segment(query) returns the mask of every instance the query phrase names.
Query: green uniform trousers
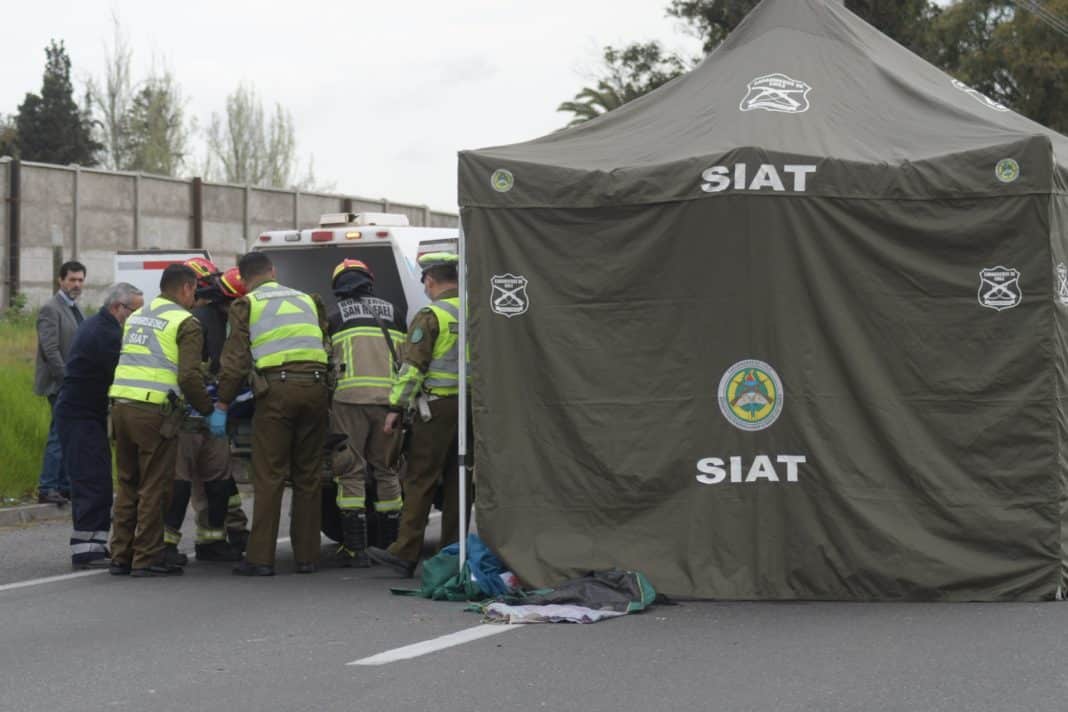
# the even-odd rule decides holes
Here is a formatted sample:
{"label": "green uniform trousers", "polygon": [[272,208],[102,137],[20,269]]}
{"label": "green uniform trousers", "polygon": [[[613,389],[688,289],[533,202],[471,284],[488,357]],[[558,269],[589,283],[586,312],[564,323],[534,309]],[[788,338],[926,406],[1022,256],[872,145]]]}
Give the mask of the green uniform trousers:
{"label": "green uniform trousers", "polygon": [[402,501],[401,488],[396,467],[402,435],[400,429],[388,435],[382,429],[389,409],[384,405],[359,405],[334,401],[332,408],[332,431],[348,435],[349,448],[354,457],[341,472],[335,473],[338,486],[337,503],[340,509],[365,509],[365,487],[369,464],[377,487],[375,511],[380,512],[396,511],[401,508]]}
{"label": "green uniform trousers", "polygon": [[[225,519],[225,530],[229,535],[248,532],[248,518],[244,511],[240,492],[229,496],[227,513]],[[194,482],[191,497],[191,504],[196,515],[195,519],[198,527],[204,529],[210,528],[208,522],[208,503],[202,483]]]}
{"label": "green uniform trousers", "polygon": [[[441,547],[458,541],[459,519],[459,485],[457,451],[458,397],[445,397],[430,402],[431,420],[424,422],[417,417],[413,424],[408,456],[408,471],[404,483],[404,498],[398,538],[389,548],[390,553],[404,560],[414,562],[419,560],[427,522],[438,484],[444,483]],[[472,492],[470,473],[467,477],[467,513],[470,513]]]}
{"label": "green uniform trousers", "polygon": [[324,443],[328,424],[329,391],[324,384],[300,377],[283,381],[270,378],[268,392],[257,396],[254,414],[251,461],[254,496],[252,526],[245,556],[251,564],[273,566],[285,480],[292,479],[291,542],[296,560],[303,563],[318,563],[320,553],[321,495],[321,472]]}
{"label": "green uniform trousers", "polygon": [[[212,530],[208,517],[208,501],[203,482],[232,479],[230,445],[228,439],[213,437],[207,429],[202,428],[183,430],[179,433],[179,448],[176,466],[175,481],[188,481],[192,484],[190,502],[196,515],[195,519],[198,530],[197,543],[208,540],[200,533]],[[240,493],[229,497],[225,526],[225,532],[247,532],[247,518],[242,508]],[[165,540],[175,543],[181,542],[181,531],[166,527]]]}
{"label": "green uniform trousers", "polygon": [[157,563],[161,556],[164,543],[163,513],[168,503],[173,481],[178,450],[177,436],[165,437],[161,434],[164,418],[158,406],[130,404],[116,401],[112,409],[117,475],[116,498],[114,504],[111,543],[111,554],[114,561],[137,568],[144,568]]}

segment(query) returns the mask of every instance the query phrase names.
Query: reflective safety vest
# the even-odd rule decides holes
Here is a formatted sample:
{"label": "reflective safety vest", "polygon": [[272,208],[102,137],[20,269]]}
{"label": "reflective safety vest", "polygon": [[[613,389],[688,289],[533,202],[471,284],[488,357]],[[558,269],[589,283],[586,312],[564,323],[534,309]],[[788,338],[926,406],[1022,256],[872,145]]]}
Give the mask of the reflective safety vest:
{"label": "reflective safety vest", "polygon": [[451,297],[432,302],[429,306],[437,318],[439,326],[439,332],[432,351],[432,358],[423,382],[424,388],[433,395],[446,396],[458,394],[459,374],[458,344],[459,338],[459,297]]}
{"label": "reflective safety vest", "polygon": [[[358,404],[389,405],[389,394],[396,376],[392,356],[381,326],[360,325],[338,331],[331,337],[336,362],[345,365],[339,377],[334,397],[336,401]],[[399,352],[400,346],[404,340],[404,333],[387,328],[395,350]]]}
{"label": "reflective safety vest", "polygon": [[281,366],[287,363],[301,361],[327,364],[327,358],[315,303],[308,294],[279,285],[274,281],[263,283],[247,295],[250,306],[250,332],[251,350],[255,369],[262,369]]}
{"label": "reflective safety vest", "polygon": [[120,357],[109,392],[110,398],[122,398],[162,405],[167,399],[167,394],[173,391],[179,398],[181,394],[178,384],[178,351],[177,336],[180,325],[193,315],[183,307],[164,297],[158,297],[149,304],[132,313],[125,323]]}

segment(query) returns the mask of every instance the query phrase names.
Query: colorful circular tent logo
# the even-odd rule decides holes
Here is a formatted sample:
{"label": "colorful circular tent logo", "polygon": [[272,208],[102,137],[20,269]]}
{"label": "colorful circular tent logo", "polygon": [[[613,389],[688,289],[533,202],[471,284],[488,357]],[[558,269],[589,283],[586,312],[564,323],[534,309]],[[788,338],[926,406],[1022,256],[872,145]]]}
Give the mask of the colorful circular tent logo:
{"label": "colorful circular tent logo", "polygon": [[768,363],[753,359],[740,361],[728,368],[721,379],[718,391],[718,400],[721,411],[726,419],[737,428],[748,431],[758,431],[769,427],[778,419],[783,407],[783,385],[776,371]]}
{"label": "colorful circular tent logo", "polygon": [[995,169],[995,173],[998,180],[1003,183],[1010,183],[1016,181],[1020,174],[1020,167],[1017,161],[1009,157],[998,162]]}
{"label": "colorful circular tent logo", "polygon": [[498,169],[491,175],[491,184],[494,190],[504,193],[510,191],[514,185],[514,177],[512,173],[505,169]]}

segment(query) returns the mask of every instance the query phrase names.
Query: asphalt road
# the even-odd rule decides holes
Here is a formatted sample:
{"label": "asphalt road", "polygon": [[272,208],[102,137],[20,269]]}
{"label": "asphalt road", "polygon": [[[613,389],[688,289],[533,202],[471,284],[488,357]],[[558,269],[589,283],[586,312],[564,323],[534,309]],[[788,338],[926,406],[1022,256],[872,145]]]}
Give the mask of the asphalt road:
{"label": "asphalt road", "polygon": [[138,580],[99,574],[16,588],[6,584],[67,573],[65,524],[39,524],[0,531],[0,711],[108,710],[450,710],[671,710],[851,712],[857,710],[1062,712],[1068,708],[1068,674],[1065,663],[1068,608],[1063,604],[782,604],[692,602],[588,626],[525,626],[422,656],[376,666],[351,666],[348,662],[480,626],[478,618],[457,604],[394,596],[388,587],[404,583],[382,570],[327,569],[310,576],[295,576],[288,544],[280,544],[279,575],[270,580],[231,577],[227,566],[191,563],[183,578]]}

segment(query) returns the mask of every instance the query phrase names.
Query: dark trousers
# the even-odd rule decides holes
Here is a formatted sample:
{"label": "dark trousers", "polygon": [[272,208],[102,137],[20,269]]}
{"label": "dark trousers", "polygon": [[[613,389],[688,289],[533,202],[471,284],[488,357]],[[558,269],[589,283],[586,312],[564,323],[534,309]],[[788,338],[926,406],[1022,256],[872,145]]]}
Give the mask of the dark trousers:
{"label": "dark trousers", "polygon": [[55,406],[57,394],[47,396],[50,408],[51,420],[40,473],[38,489],[41,494],[53,491],[58,491],[65,494],[70,488],[69,480],[62,454],[62,448],[57,430]]}
{"label": "dark trousers", "polygon": [[[404,483],[404,498],[398,538],[389,548],[391,554],[412,563],[419,560],[427,523],[437,488],[441,484],[444,488],[441,540],[442,547],[459,540],[459,478],[457,453],[458,397],[440,398],[430,403],[432,420],[424,422],[418,419],[413,423],[408,458],[408,473]],[[466,511],[468,515],[465,523],[469,524],[472,499],[471,477],[468,473]]]}
{"label": "dark trousers", "polygon": [[328,422],[329,393],[324,384],[295,379],[285,382],[271,380],[267,394],[258,397],[253,418],[252,479],[254,494],[252,526],[245,556],[250,563],[273,566],[285,483],[286,478],[292,479],[292,503],[290,529],[292,547],[297,561],[312,563],[319,561],[320,547],[322,454]]}
{"label": "dark trousers", "polygon": [[108,441],[106,420],[70,418],[57,414],[53,421],[62,447],[64,468],[70,479],[71,505],[73,530],[70,541],[72,562],[79,563],[107,556],[107,543],[113,495],[111,449]]}

